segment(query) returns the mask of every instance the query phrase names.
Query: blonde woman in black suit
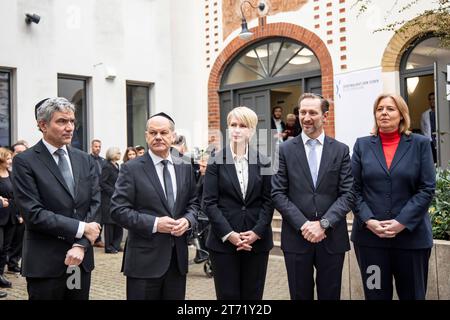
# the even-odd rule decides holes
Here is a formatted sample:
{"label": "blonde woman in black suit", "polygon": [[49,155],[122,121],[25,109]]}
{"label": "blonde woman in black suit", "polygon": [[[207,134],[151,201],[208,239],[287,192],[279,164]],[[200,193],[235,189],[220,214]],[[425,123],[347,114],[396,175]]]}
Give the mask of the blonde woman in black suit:
{"label": "blonde woman in black suit", "polygon": [[263,295],[269,252],[273,246],[271,224],[273,209],[270,191],[270,175],[266,175],[268,160],[251,147],[249,142],[255,131],[258,121],[257,116],[254,111],[246,107],[236,107],[229,113],[227,119],[229,138],[229,144],[213,158],[209,162],[206,172],[204,186],[203,199],[206,213],[211,224],[211,231],[208,236],[206,244],[209,250],[213,269],[216,293],[218,300],[231,299],[261,300]]}

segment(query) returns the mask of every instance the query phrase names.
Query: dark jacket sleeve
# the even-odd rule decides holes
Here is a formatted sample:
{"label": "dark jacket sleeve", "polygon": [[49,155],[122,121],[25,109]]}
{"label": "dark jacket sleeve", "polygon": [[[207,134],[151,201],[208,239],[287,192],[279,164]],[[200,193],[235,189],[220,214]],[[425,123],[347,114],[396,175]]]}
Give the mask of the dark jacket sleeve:
{"label": "dark jacket sleeve", "polygon": [[[271,223],[274,211],[272,198],[271,195],[271,175],[267,174],[262,176],[263,192],[261,196],[263,201],[258,220],[256,224],[252,230],[261,238],[262,238],[265,233],[265,231]],[[270,163],[269,165],[265,166],[266,168],[270,167]]]}

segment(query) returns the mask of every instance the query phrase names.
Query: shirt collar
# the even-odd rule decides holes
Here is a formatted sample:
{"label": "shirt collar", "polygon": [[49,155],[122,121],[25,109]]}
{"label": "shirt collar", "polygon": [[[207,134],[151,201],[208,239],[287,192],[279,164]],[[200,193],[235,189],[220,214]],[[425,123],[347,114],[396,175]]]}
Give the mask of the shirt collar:
{"label": "shirt collar", "polygon": [[[230,145],[230,149],[233,159],[235,160],[239,158],[233,151],[232,146],[231,148],[231,143]],[[248,144],[246,144],[246,150],[245,154],[243,158],[248,161],[248,153],[249,151]]]}
{"label": "shirt collar", "polygon": [[148,152],[155,166],[161,162],[161,161],[166,160],[167,160],[173,165],[172,157],[171,156],[170,151],[168,157],[165,159],[155,154],[149,149]]}
{"label": "shirt collar", "polygon": [[[323,145],[324,143],[324,141],[325,135],[323,130],[322,133],[315,139],[321,144],[319,145]],[[307,141],[311,139],[311,138],[307,136],[304,132],[303,130],[301,133],[302,140],[304,145],[306,145]]]}
{"label": "shirt collar", "polygon": [[62,149],[64,150],[66,154],[68,154],[67,147],[68,146],[64,145],[60,148],[58,148],[52,145],[43,138],[42,141],[50,153],[51,154],[53,155],[57,149]]}

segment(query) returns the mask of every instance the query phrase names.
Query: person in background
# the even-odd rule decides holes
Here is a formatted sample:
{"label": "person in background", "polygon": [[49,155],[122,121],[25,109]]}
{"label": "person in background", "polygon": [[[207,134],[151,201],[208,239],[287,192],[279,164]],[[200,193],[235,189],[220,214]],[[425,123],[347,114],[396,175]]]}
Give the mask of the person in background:
{"label": "person in background", "polygon": [[[15,228],[13,233],[13,237],[11,241],[11,244],[7,253],[7,257],[8,273],[21,273],[20,262],[22,255],[22,249],[23,239],[25,228],[22,215],[16,208],[17,212],[15,224]],[[13,158],[18,154],[23,152],[28,149],[27,145],[23,142],[18,141],[11,146],[12,154]]]}
{"label": "person in background", "polygon": [[295,115],[296,119],[295,126],[295,130],[297,133],[297,135],[301,133],[302,131],[302,130],[299,118],[299,106],[297,106],[293,108],[293,114]]}
{"label": "person in background", "polygon": [[297,130],[296,125],[296,118],[294,114],[288,114],[286,117],[285,134],[284,141],[289,140],[297,136],[300,132]]}
{"label": "person in background", "polygon": [[261,300],[263,296],[269,253],[273,245],[271,223],[273,212],[272,200],[270,194],[270,180],[271,176],[264,171],[268,169],[268,160],[250,145],[250,141],[256,130],[258,118],[254,111],[244,106],[240,106],[231,110],[227,117],[227,121],[230,144],[209,160],[204,180],[203,195],[204,210],[209,219],[211,228],[206,241],[206,245],[209,251],[211,260],[217,299],[222,300]]}
{"label": "person in background", "polygon": [[12,286],[11,282],[4,277],[4,271],[7,260],[7,254],[10,248],[14,233],[18,217],[18,212],[15,206],[10,171],[12,160],[12,151],[6,148],[0,147],[0,196],[3,199],[7,199],[9,205],[4,207],[0,208],[0,287],[5,288],[11,288]]}
{"label": "person in background", "polygon": [[121,245],[123,234],[123,229],[112,220],[110,210],[110,201],[115,189],[115,185],[119,172],[119,166],[117,162],[121,159],[121,153],[119,148],[115,147],[110,147],[106,153],[106,162],[103,167],[100,181],[101,195],[102,221],[105,227],[104,231],[105,237],[105,253],[110,253],[115,254],[122,250]]}
{"label": "person in background", "polygon": [[434,92],[428,93],[428,101],[429,107],[426,111],[422,113],[421,118],[421,128],[422,134],[428,138],[430,142],[434,163],[436,163],[437,159],[437,152],[436,129],[436,124],[435,101],[435,96]]}
{"label": "person in background", "polygon": [[[100,182],[100,179],[101,175],[103,166],[105,163],[105,159],[102,157],[100,155],[102,143],[99,139],[93,139],[91,142],[91,151],[90,155],[95,162],[96,166],[96,172]],[[95,247],[104,248],[104,241],[103,243],[101,236],[101,232],[99,236],[96,240],[93,246]],[[95,218],[97,222],[101,223],[102,220],[101,217],[101,211],[99,210],[98,214],[99,216]],[[103,225],[101,224],[102,229]]]}
{"label": "person in background", "polygon": [[[400,300],[423,300],[426,296],[429,258],[433,244],[432,229],[428,209],[433,197],[435,188],[435,172],[429,138],[409,132],[410,118],[407,104],[402,97],[394,94],[382,94],[375,100],[373,108],[374,125],[372,135],[356,139],[352,158],[352,171],[354,178],[353,192],[356,198],[356,205],[353,211],[354,215],[351,238],[353,243],[362,278],[366,300],[392,300],[394,278],[397,293]],[[378,286],[368,286],[372,282],[367,278],[374,273],[373,265],[379,269]]]}
{"label": "person in background", "polygon": [[123,158],[123,163],[129,162],[128,161],[136,158],[137,157],[137,153],[135,148],[133,147],[127,147],[127,149],[125,151]]}
{"label": "person in background", "polygon": [[145,153],[145,147],[141,146],[142,145],[138,145],[136,146],[135,147],[136,153],[138,157],[144,155]]}
{"label": "person in background", "polygon": [[[0,196],[0,208],[3,208],[8,207],[9,204],[7,199],[5,199]],[[4,298],[7,297],[7,292],[3,291],[0,291],[0,298]],[[2,286],[0,282],[0,287],[3,288],[4,286],[4,285]],[[0,247],[4,246],[1,243],[0,242]],[[1,238],[2,238],[1,234],[0,237]],[[1,230],[1,226],[0,228]]]}
{"label": "person in background", "polygon": [[286,136],[285,129],[285,124],[282,119],[283,110],[281,106],[276,106],[272,108],[271,129],[274,130],[274,137],[273,135],[276,144],[282,143]]}

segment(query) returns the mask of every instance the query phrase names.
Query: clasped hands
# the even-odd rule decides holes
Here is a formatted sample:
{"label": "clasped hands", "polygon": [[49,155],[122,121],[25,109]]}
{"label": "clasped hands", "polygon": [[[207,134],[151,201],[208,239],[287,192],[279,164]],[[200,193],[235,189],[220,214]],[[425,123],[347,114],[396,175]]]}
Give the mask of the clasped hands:
{"label": "clasped hands", "polygon": [[[68,266],[72,266],[73,265],[77,266],[81,264],[84,258],[85,250],[84,246],[79,245],[75,245],[67,251],[64,263]],[[87,238],[92,246],[96,240],[99,236],[101,231],[101,225],[95,222],[85,223],[85,226],[83,235]]]}
{"label": "clasped hands", "polygon": [[376,235],[381,238],[393,238],[399,233],[405,229],[405,226],[394,219],[388,220],[379,221],[374,219],[369,219],[366,223],[367,228],[373,232]]}
{"label": "clasped hands", "polygon": [[257,240],[261,238],[255,233],[256,232],[249,230],[251,231],[240,232],[242,233],[235,232],[233,231],[230,235],[227,240],[237,247],[236,250],[237,251],[243,250],[247,251],[251,251],[252,250],[252,246],[251,245]]}
{"label": "clasped hands", "polygon": [[157,228],[157,232],[164,233],[169,233],[174,236],[178,237],[183,235],[189,228],[189,222],[187,219],[183,217],[179,219],[174,219],[170,217],[166,216],[162,217],[158,218]]}
{"label": "clasped hands", "polygon": [[321,241],[325,238],[326,238],[325,229],[322,228],[319,221],[306,221],[302,226],[300,230],[302,232],[302,236],[308,241],[312,243],[317,243]]}

